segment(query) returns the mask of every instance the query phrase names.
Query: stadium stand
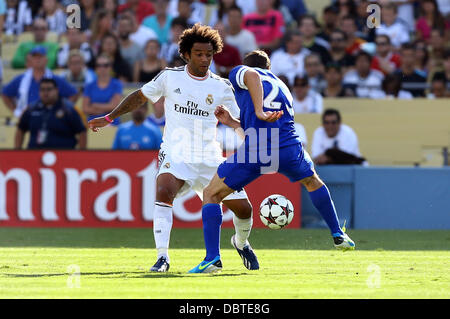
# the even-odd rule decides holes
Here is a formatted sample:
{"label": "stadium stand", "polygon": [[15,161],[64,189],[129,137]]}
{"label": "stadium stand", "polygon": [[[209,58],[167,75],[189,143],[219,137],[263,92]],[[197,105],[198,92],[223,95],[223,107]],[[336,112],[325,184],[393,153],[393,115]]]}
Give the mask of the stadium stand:
{"label": "stadium stand", "polygon": [[[338,109],[343,117],[343,122],[351,126],[357,133],[361,152],[371,165],[430,166],[441,166],[448,161],[448,150],[450,146],[450,109],[448,105],[450,94],[450,53],[448,44],[450,39],[450,16],[445,9],[440,7],[440,1],[434,1],[435,9],[433,15],[424,20],[426,13],[422,1],[414,1],[401,5],[413,8],[409,17],[399,13],[400,28],[408,26],[410,43],[416,50],[416,60],[421,62],[415,65],[416,73],[426,76],[428,83],[404,82],[401,88],[393,87],[383,93],[386,97],[374,100],[348,97],[353,88],[344,88],[340,98],[324,98],[324,109],[332,107]],[[304,48],[309,47],[311,51],[330,50],[330,30],[341,29],[348,38],[349,32],[357,38],[358,45],[347,43],[346,52],[362,50],[373,56],[376,54],[375,39],[376,30],[366,27],[370,13],[362,6],[367,5],[368,1],[306,0],[297,0],[304,4],[308,15],[314,16],[319,24],[314,46],[310,43],[301,43]],[[1,84],[5,85],[24,70],[10,68],[10,63],[20,43],[33,40],[33,33],[29,31],[13,35],[6,33],[10,24],[5,26],[5,34],[1,38],[1,58],[3,65]],[[192,4],[192,13],[191,20],[200,19],[205,24],[215,15],[226,25],[228,5],[230,1],[214,0],[194,0]],[[11,149],[13,144],[16,120],[0,99],[0,149]],[[298,29],[298,22],[302,15],[292,5],[293,1],[277,1],[272,9],[280,11],[285,21],[284,33],[290,29]],[[108,127],[100,134],[88,133],[88,149],[110,149],[115,132],[116,127]],[[305,127],[307,137],[311,140],[314,130],[320,125],[321,114],[297,114],[294,119]],[[83,21],[84,42],[88,40],[95,56],[99,51],[99,42],[93,41],[90,35],[100,32],[98,21]],[[439,99],[434,98],[430,91],[430,80],[437,73],[447,81],[447,97]],[[118,37],[116,25],[120,13],[116,12],[117,7],[102,19],[102,26],[110,25],[110,31]],[[244,15],[259,10],[255,1],[232,1],[234,5],[240,6]],[[419,88],[425,90],[428,98],[400,99],[403,92]],[[62,43],[66,41],[65,35],[59,36],[55,31],[49,31],[46,35],[47,40]],[[124,83],[124,95],[141,86],[141,83]],[[342,22],[349,19],[355,20],[358,29],[355,33]],[[135,21],[134,35],[144,35],[146,28]],[[170,14],[174,17],[178,15],[176,1],[171,1],[169,8]],[[127,114],[120,118],[122,122],[130,120],[132,115]],[[355,66],[344,66],[342,76]],[[82,115],[81,98],[75,105]],[[327,61],[321,61],[318,70],[325,69]],[[421,34],[425,27],[429,29],[429,35]],[[118,0],[115,4],[122,5],[127,0]],[[65,69],[56,69],[54,73],[59,74]],[[58,1],[61,7],[69,1]],[[33,12],[33,20],[38,16],[38,12]],[[410,74],[411,79],[417,78],[417,74]],[[425,21],[434,21],[428,27]],[[419,29],[417,22],[421,19],[422,23]],[[53,30],[50,25],[53,21],[49,20],[49,30]],[[448,41],[437,41],[443,37]],[[396,52],[402,59],[401,51]],[[97,13],[102,8],[98,4]],[[205,12],[202,18],[199,12]],[[432,33],[436,28],[440,31]]]}
{"label": "stadium stand", "polygon": [[[343,117],[343,122],[352,127],[358,135],[361,153],[368,161],[370,165],[402,165],[441,166],[444,160],[443,155],[444,148],[450,148],[450,126],[448,120],[450,116],[450,110],[446,101],[431,101],[424,99],[418,99],[407,101],[388,100],[381,103],[377,100],[363,99],[324,99],[324,108],[332,107],[338,109]],[[294,119],[304,125],[307,136],[311,136],[316,128],[321,125],[321,114],[297,114]]]}

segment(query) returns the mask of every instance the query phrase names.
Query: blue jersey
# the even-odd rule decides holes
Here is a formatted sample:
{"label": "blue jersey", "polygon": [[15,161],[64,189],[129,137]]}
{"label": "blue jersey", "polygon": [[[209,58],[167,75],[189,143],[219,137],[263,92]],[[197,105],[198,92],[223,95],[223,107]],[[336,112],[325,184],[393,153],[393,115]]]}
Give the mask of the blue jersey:
{"label": "blue jersey", "polygon": [[[236,100],[240,108],[240,117],[241,127],[246,131],[252,128],[256,129],[259,144],[264,143],[261,139],[266,138],[269,146],[271,145],[271,138],[278,128],[279,148],[300,143],[294,125],[294,111],[292,106],[293,100],[292,96],[287,86],[269,70],[257,68],[251,68],[259,73],[262,83],[264,94],[263,111],[278,111],[282,110],[284,113],[280,119],[272,123],[260,120],[256,116],[254,106],[249,92],[244,82],[244,74],[251,67],[241,65],[232,69],[229,75],[229,79],[233,86]],[[261,128],[267,128],[267,135],[261,135]],[[250,143],[246,135],[246,143]]]}
{"label": "blue jersey", "polygon": [[118,126],[118,128],[113,144],[112,148],[115,150],[132,150],[155,149],[159,149],[160,145],[162,141],[162,136],[160,128],[145,120],[141,125],[136,125],[133,121],[129,121]]}

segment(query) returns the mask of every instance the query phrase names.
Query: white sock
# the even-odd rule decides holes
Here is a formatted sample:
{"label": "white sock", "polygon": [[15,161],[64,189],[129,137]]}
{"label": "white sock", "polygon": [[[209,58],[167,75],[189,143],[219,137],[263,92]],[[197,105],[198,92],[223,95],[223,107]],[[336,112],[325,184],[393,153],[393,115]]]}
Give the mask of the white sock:
{"label": "white sock", "polygon": [[249,238],[253,222],[253,221],[252,217],[251,217],[247,219],[241,219],[239,218],[235,215],[233,215],[233,221],[235,228],[236,235],[235,236],[236,244],[239,249],[243,249],[247,242],[248,237]]}
{"label": "white sock", "polygon": [[168,262],[170,261],[168,253],[169,244],[170,238],[170,234],[173,222],[173,218],[172,207],[169,205],[164,203],[156,202],[155,205],[153,225],[153,230],[156,248],[158,253],[158,259],[162,256],[166,258]]}

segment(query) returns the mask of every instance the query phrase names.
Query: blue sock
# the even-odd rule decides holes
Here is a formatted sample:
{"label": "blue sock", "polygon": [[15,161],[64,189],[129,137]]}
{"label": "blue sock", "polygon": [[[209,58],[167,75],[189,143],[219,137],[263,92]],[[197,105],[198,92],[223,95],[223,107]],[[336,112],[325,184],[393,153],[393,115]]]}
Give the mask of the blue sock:
{"label": "blue sock", "polygon": [[327,224],[330,229],[333,236],[338,236],[339,234],[343,234],[343,232],[339,225],[339,221],[337,216],[335,207],[327,187],[324,184],[322,187],[312,192],[309,192],[310,197],[314,205],[320,213],[322,217],[323,217]]}
{"label": "blue sock", "polygon": [[205,261],[210,261],[214,259],[217,255],[220,255],[220,236],[222,220],[222,212],[220,204],[205,204],[202,208],[202,215],[204,238],[206,250],[206,254]]}

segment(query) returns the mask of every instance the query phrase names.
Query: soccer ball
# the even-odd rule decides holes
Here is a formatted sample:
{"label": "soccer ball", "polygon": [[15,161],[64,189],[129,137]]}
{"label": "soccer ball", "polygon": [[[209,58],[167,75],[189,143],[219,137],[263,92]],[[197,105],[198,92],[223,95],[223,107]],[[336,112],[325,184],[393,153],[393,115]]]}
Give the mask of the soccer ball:
{"label": "soccer ball", "polygon": [[269,196],[263,200],[260,206],[260,217],[263,224],[271,229],[280,229],[288,225],[292,220],[294,215],[294,211],[292,203],[284,195],[274,194]]}

